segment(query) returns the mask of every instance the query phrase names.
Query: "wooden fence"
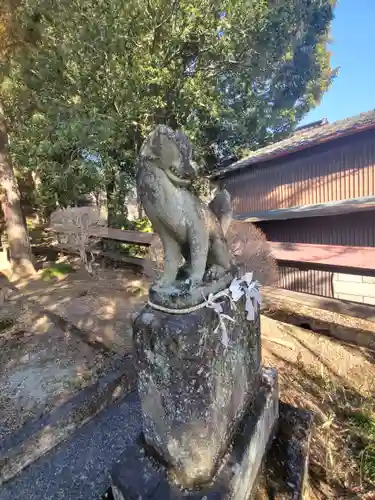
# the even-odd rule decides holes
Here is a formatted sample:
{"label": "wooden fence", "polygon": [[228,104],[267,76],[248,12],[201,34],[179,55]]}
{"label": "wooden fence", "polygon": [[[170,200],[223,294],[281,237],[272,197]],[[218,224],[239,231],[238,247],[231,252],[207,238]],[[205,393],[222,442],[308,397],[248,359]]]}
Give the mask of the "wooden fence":
{"label": "wooden fence", "polygon": [[[336,272],[355,274],[364,274],[375,275],[375,247],[350,246],[338,245],[324,245],[297,243],[283,243],[270,241],[269,244],[271,247],[273,256],[279,265],[293,265]],[[93,230],[90,234],[95,237],[99,236],[104,239],[143,246],[147,246],[151,245],[154,235],[153,233],[142,233],[137,231],[133,231],[110,228],[101,228],[99,233]]]}

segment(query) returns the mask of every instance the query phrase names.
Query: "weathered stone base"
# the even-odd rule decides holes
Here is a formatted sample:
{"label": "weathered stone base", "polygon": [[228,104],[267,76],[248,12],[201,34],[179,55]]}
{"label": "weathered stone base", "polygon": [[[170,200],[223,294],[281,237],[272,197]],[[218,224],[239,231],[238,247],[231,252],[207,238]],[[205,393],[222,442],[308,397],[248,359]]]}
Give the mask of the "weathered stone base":
{"label": "weathered stone base", "polygon": [[204,308],[185,314],[172,314],[158,311],[148,306],[144,307],[134,319],[133,334],[135,361],[138,378],[138,390],[143,412],[143,432],[147,444],[173,468],[180,484],[189,489],[199,488],[210,482],[222,457],[226,452],[236,430],[247,408],[257,396],[262,376],[261,364],[259,315],[257,307],[254,321],[247,321],[244,296],[238,303],[235,310],[231,310],[230,300],[221,302],[224,314],[232,317],[234,321],[227,321],[226,330],[228,345],[223,342],[223,330],[219,327],[217,314],[210,308]]}
{"label": "weathered stone base", "polygon": [[235,436],[227,455],[223,459],[222,464],[210,485],[197,491],[183,490],[171,480],[172,474],[156,459],[147,455],[143,448],[138,443],[126,450],[120,463],[114,467],[111,474],[113,495],[116,500],[178,500],[184,498],[192,500],[248,500],[255,491],[257,486],[259,473],[267,448],[271,443],[276,429],[278,417],[278,388],[276,371],[271,369],[263,369],[263,381],[255,401],[248,409]]}
{"label": "weathered stone base", "polygon": [[278,431],[266,459],[258,490],[254,500],[267,500],[271,499],[280,500],[303,500],[308,480],[308,469],[310,442],[313,419],[312,413],[306,410],[294,407],[288,404],[280,402],[279,407],[279,414]]}

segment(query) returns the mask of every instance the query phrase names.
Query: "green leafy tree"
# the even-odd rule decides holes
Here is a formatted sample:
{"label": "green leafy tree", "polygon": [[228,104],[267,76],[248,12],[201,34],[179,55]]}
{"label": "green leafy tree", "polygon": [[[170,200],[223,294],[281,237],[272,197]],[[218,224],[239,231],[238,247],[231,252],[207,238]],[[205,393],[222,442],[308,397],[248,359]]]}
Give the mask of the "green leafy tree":
{"label": "green leafy tree", "polygon": [[[253,149],[287,134],[310,108],[315,106],[333,78],[327,46],[334,5],[332,0],[151,0],[70,0],[20,0],[23,7],[19,12],[21,26],[37,15],[40,20],[41,38],[28,57],[20,56],[13,68],[8,112],[13,118],[12,152],[17,163],[38,171],[42,182],[58,201],[70,204],[77,194],[99,184],[106,193],[110,225],[114,223],[134,177],[136,156],[145,136],[158,122],[185,129],[195,144],[198,158],[212,168],[221,157],[249,148]],[[73,172],[74,183],[69,181],[69,172]]]}

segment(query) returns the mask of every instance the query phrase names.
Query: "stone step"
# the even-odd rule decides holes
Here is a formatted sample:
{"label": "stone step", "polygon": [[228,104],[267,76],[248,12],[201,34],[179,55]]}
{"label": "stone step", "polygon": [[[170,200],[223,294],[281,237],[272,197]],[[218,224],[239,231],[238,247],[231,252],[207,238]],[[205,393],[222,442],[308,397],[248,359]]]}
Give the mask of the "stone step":
{"label": "stone step", "polygon": [[141,429],[141,413],[139,401],[134,391],[123,398],[106,407],[89,422],[82,426],[68,439],[57,446],[31,465],[10,481],[0,487],[0,500],[98,500],[110,486],[110,471],[113,466],[120,458],[124,451],[137,437]]}
{"label": "stone step", "polygon": [[99,412],[109,404],[128,393],[135,387],[135,373],[131,359],[120,356],[113,359],[107,368],[95,383],[81,390],[62,404],[35,418],[28,420],[23,426],[7,435],[0,442],[0,485],[5,483],[21,472],[25,468],[47,453],[60,443],[72,436],[75,431],[90,420]]}

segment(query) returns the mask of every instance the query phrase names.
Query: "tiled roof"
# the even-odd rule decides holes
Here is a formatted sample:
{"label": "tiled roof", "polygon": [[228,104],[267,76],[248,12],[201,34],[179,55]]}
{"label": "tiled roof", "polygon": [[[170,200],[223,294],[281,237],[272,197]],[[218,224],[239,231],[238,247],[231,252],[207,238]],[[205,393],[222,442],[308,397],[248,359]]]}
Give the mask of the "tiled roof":
{"label": "tiled roof", "polygon": [[221,176],[233,171],[251,166],[252,165],[264,162],[280,156],[284,156],[318,144],[356,133],[371,128],[375,128],[375,110],[364,113],[329,124],[329,123],[318,127],[308,128],[303,128],[300,130],[296,130],[294,134],[283,140],[272,144],[253,152],[251,155],[224,168],[219,170],[211,175],[211,178]]}

